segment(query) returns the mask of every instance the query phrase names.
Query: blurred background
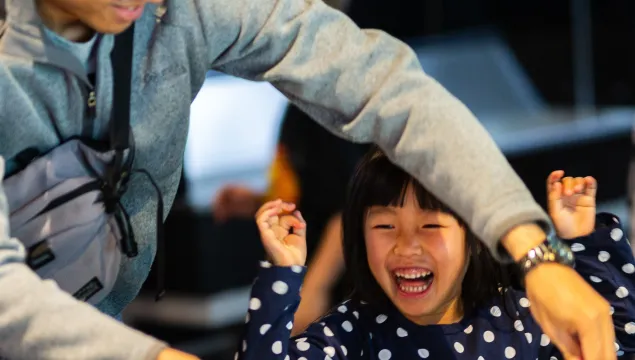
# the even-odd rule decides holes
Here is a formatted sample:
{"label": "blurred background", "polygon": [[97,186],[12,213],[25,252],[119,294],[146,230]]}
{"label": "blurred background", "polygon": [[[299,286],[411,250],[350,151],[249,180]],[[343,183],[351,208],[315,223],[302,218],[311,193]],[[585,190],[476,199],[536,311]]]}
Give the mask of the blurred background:
{"label": "blurred background", "polygon": [[[542,206],[545,202],[545,178],[552,169],[563,169],[572,176],[591,175],[598,178],[600,210],[613,212],[628,221],[629,215],[627,196],[633,117],[635,113],[635,2],[624,0],[596,1],[408,0],[347,0],[328,3],[343,10],[361,27],[382,29],[413,46],[425,70],[469,106],[488,130]],[[233,359],[246,314],[251,282],[264,255],[250,211],[266,196],[282,196],[299,203],[314,234],[309,234],[310,257],[317,249],[320,237],[341,204],[350,172],[365,147],[342,142],[314,124],[268,84],[250,82],[211,72],[193,105],[181,191],[166,223],[167,259],[167,296],[157,304],[153,300],[153,283],[149,281],[140,297],[125,311],[126,323],[205,359]]]}

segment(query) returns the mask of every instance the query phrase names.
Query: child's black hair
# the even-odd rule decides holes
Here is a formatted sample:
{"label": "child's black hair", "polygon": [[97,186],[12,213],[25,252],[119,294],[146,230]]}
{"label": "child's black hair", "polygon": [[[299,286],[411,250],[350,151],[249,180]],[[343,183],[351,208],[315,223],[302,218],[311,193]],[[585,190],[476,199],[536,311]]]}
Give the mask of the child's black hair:
{"label": "child's black hair", "polygon": [[423,209],[440,211],[453,215],[466,230],[466,252],[469,263],[462,285],[461,298],[464,315],[469,316],[482,307],[492,302],[494,298],[499,298],[507,314],[514,318],[505,304],[516,303],[505,299],[507,288],[522,289],[522,278],[520,272],[515,265],[503,266],[493,258],[489,251],[459,216],[427,190],[413,177],[392,163],[380,149],[372,148],[361,161],[349,185],[349,189],[343,212],[343,248],[348,277],[354,288],[352,298],[380,306],[389,300],[371,273],[368,263],[363,230],[367,212],[371,206],[403,206],[408,186],[413,186],[419,206]]}

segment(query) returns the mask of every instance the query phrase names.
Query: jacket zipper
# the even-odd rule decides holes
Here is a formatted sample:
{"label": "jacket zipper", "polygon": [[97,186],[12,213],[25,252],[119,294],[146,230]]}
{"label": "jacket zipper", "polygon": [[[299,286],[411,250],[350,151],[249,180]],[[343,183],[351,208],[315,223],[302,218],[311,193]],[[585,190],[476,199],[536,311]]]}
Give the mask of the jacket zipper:
{"label": "jacket zipper", "polygon": [[94,122],[96,115],[96,108],[97,100],[96,93],[94,89],[95,88],[89,88],[89,92],[87,102],[88,115],[89,119],[93,120]]}

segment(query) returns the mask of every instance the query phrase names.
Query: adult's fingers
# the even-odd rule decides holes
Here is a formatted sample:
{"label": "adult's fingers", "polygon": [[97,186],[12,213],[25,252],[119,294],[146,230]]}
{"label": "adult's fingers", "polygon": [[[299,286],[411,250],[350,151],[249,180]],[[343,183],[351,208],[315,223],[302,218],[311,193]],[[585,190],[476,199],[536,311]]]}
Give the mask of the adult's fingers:
{"label": "adult's fingers", "polygon": [[603,314],[599,314],[588,321],[580,322],[578,332],[584,360],[613,360],[617,359],[614,326],[607,306]]}
{"label": "adult's fingers", "polygon": [[543,330],[550,339],[552,343],[556,346],[563,356],[565,360],[582,360],[582,349],[578,338],[564,329],[551,326],[543,326]]}

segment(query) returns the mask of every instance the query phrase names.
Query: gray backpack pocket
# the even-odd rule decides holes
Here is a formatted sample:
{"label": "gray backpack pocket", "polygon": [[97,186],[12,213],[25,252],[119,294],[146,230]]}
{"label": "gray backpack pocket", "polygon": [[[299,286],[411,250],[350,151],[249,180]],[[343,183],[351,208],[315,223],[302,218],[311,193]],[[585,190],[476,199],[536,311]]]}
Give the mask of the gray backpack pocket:
{"label": "gray backpack pocket", "polygon": [[99,153],[82,144],[76,139],[59,146],[47,154],[30,163],[25,169],[6,179],[4,184],[9,204],[11,235],[22,242],[27,250],[27,264],[42,278],[54,280],[61,289],[84,301],[95,304],[102,300],[111,290],[118,275],[122,254],[119,243],[123,236],[115,214],[106,211],[102,180],[93,176],[95,172],[104,171],[109,157],[109,153]]}

